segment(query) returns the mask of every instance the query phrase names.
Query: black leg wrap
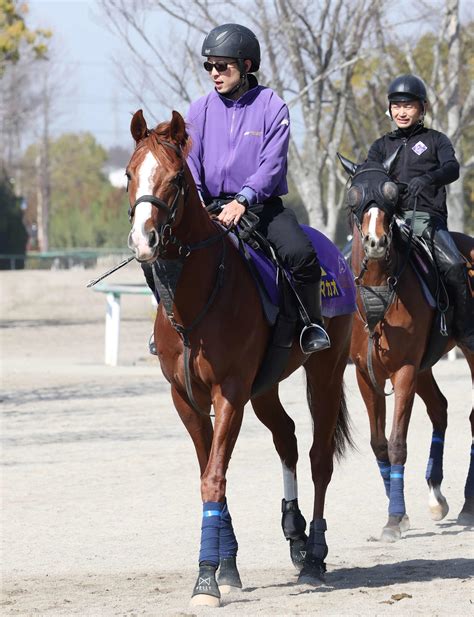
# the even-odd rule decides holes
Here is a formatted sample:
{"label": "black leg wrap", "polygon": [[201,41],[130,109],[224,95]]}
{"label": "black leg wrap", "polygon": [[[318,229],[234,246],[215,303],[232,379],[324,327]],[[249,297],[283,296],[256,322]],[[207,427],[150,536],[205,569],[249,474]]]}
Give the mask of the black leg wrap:
{"label": "black leg wrap", "polygon": [[306,554],[303,568],[298,578],[298,584],[308,584],[317,586],[325,582],[326,565],[324,561],[328,553],[328,549],[325,538],[325,532],[327,528],[325,519],[316,519],[310,523],[310,532],[306,547]]}
{"label": "black leg wrap", "polygon": [[217,569],[216,566],[207,564],[204,562],[199,565],[199,574],[193,590],[192,596],[203,594],[220,598],[221,596],[216,580],[215,574]]}
{"label": "black leg wrap", "polygon": [[307,536],[305,532],[306,526],[306,522],[299,508],[297,499],[289,501],[282,499],[282,527],[285,538],[290,541],[290,556],[293,564],[297,570],[301,570],[305,559]]}
{"label": "black leg wrap", "polygon": [[227,585],[238,588],[242,588],[242,584],[236,563],[236,557],[225,557],[220,559],[220,562],[218,576],[218,585]]}

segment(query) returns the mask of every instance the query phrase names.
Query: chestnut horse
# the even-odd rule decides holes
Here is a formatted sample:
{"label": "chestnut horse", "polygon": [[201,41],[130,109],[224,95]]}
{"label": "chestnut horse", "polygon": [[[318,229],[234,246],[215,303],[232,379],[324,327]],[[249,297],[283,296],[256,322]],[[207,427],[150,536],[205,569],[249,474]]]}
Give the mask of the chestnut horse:
{"label": "chestnut horse", "polygon": [[[399,186],[389,178],[390,168],[395,156],[381,164],[373,161],[358,165],[338,156],[351,179],[347,200],[353,216],[353,239],[351,259],[352,268],[356,278],[358,313],[354,321],[351,349],[351,357],[356,367],[357,381],[369,415],[372,448],[377,460],[389,502],[388,521],[383,530],[381,540],[391,542],[397,540],[410,527],[405,507],[403,478],[407,452],[406,440],[415,392],[422,398],[433,426],[433,434],[426,476],[429,488],[429,505],[433,521],[446,517],[449,508],[441,490],[444,437],[447,425],[447,403],[434,378],[431,367],[441,356],[457,344],[451,336],[441,339],[440,351],[425,367],[424,356],[429,344],[435,310],[427,303],[419,281],[408,259],[406,244],[402,244],[398,225],[403,221],[396,216]],[[458,519],[459,524],[474,525],[474,465],[471,461],[465,488],[465,502]],[[384,385],[390,379],[395,397],[392,428],[388,442],[385,435],[386,405]],[[474,257],[474,239],[463,234],[452,234],[458,247],[471,264]],[[474,370],[474,356],[462,347],[473,376]],[[471,433],[474,438],[474,412],[470,412]]]}
{"label": "chestnut horse", "polygon": [[[298,582],[319,585],[323,579],[326,553],[324,508],[326,491],[333,471],[333,459],[350,440],[343,388],[343,375],[349,355],[352,313],[331,318],[326,325],[332,344],[328,350],[308,356],[302,354],[297,339],[293,344],[282,380],[304,364],[307,378],[307,397],[314,424],[313,443],[309,453],[314,487],[314,504],[308,539],[305,533],[305,521],[298,507],[296,469],[298,456],[294,422],[286,413],[279,399],[278,384],[262,394],[252,397],[251,390],[267,346],[270,330],[263,313],[259,294],[250,271],[225,228],[213,221],[201,202],[185,158],[190,145],[184,119],[174,111],[171,120],[149,130],[140,109],[133,116],[131,130],[136,146],[127,168],[131,229],[128,243],[138,261],[157,264],[170,279],[177,263],[181,271],[167,299],[162,296],[155,322],[155,340],[162,372],[170,384],[174,405],[193,441],[199,463],[203,512],[198,576],[190,603],[219,606],[221,592],[242,586],[236,564],[237,544],[226,499],[226,472],[241,426],[245,404],[250,400],[257,417],[270,431],[283,468],[284,490],[282,526],[294,564],[301,569]],[[213,407],[214,424],[209,416]]]}

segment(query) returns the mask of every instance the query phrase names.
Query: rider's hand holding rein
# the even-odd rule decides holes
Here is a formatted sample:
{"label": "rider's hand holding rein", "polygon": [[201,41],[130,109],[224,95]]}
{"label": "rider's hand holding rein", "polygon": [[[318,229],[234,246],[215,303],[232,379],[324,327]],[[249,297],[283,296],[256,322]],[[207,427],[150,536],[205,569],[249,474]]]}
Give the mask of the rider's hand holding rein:
{"label": "rider's hand holding rein", "polygon": [[217,218],[224,225],[228,227],[237,225],[246,211],[245,206],[239,203],[235,199],[224,206],[221,211]]}

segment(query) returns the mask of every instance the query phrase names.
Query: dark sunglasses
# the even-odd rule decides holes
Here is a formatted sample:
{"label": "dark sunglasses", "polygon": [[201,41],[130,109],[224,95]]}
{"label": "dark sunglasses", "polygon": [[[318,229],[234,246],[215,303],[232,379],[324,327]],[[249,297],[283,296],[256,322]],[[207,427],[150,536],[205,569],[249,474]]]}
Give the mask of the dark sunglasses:
{"label": "dark sunglasses", "polygon": [[220,61],[213,63],[207,61],[203,63],[204,68],[207,72],[211,72],[214,67],[219,73],[224,72],[227,70],[229,65],[235,64],[235,62],[228,62]]}

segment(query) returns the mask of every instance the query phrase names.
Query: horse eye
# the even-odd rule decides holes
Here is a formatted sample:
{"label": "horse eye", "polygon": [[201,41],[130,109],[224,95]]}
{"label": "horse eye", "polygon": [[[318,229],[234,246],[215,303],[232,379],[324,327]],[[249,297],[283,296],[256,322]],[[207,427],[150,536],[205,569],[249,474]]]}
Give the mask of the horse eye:
{"label": "horse eye", "polygon": [[382,189],[382,194],[385,199],[395,204],[398,199],[398,187],[396,183],[389,181],[383,184]]}
{"label": "horse eye", "polygon": [[347,196],[347,205],[352,209],[357,207],[361,203],[362,197],[362,190],[358,187],[354,186],[349,189]]}

